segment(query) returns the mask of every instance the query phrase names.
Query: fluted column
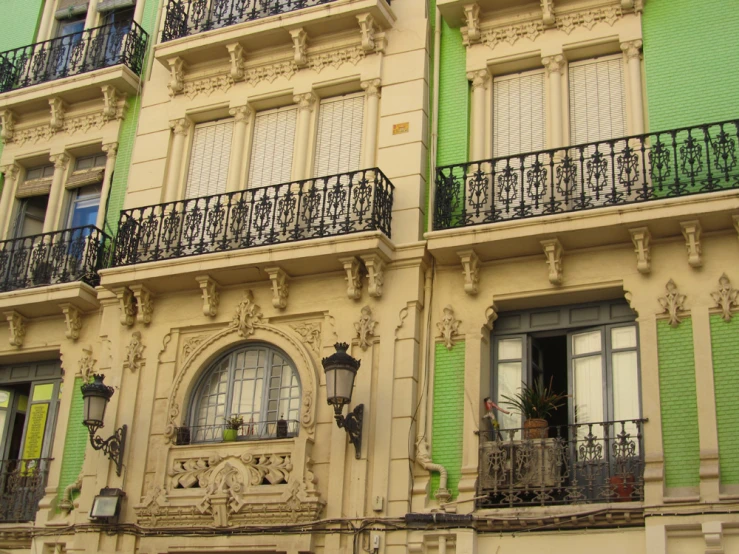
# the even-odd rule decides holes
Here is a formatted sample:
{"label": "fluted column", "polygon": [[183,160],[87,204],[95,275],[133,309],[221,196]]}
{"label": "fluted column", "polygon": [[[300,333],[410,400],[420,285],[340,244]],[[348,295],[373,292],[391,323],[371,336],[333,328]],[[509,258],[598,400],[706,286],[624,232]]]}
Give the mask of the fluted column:
{"label": "fluted column", "polygon": [[367,124],[364,130],[364,134],[363,141],[364,145],[363,158],[363,168],[376,167],[377,132],[377,121],[378,119],[381,79],[372,79],[361,83],[361,86],[365,92],[367,107]]}
{"label": "fluted column", "polygon": [[12,199],[16,188],[15,184],[20,174],[20,166],[14,163],[0,168],[0,172],[4,174],[4,183],[0,200],[0,238],[7,239],[9,234],[6,229],[8,222],[8,217],[11,211]]}
{"label": "fluted column", "polygon": [[229,113],[234,117],[234,128],[233,132],[227,184],[226,190],[229,192],[239,191],[242,187],[242,172],[246,139],[248,126],[251,119],[252,111],[250,107],[246,106],[241,106],[230,109]]}
{"label": "fluted column", "polygon": [[187,140],[191,123],[187,118],[183,118],[170,121],[170,127],[174,133],[169,163],[169,167],[165,191],[164,202],[170,202],[174,201],[178,198],[184,157]]}
{"label": "fluted column", "polygon": [[296,134],[297,138],[295,157],[293,168],[293,180],[304,179],[308,177],[307,161],[308,157],[308,148],[310,140],[310,120],[317,98],[314,93],[306,93],[295,95],[293,99],[298,106],[298,113]]}
{"label": "fluted column", "polygon": [[565,142],[563,122],[562,93],[562,75],[565,65],[565,60],[563,55],[555,55],[548,57],[542,58],[542,62],[549,77],[549,112],[548,116],[551,123],[551,137],[549,147],[556,148],[563,146]]}
{"label": "fluted column", "polygon": [[99,229],[104,230],[103,228],[106,216],[107,206],[108,199],[112,182],[112,178],[115,166],[117,155],[118,143],[114,142],[103,145],[102,149],[106,154],[106,163],[105,167],[99,207],[95,225]]}
{"label": "fluted column", "polygon": [[485,96],[485,92],[490,75],[486,69],[467,73],[467,78],[472,82],[472,100],[471,131],[472,143],[470,153],[471,160],[480,160],[485,158],[485,135],[488,122],[486,115]]}
{"label": "fluted column", "polygon": [[43,226],[43,233],[48,233],[54,231],[57,224],[57,220],[60,215],[60,201],[62,197],[63,187],[63,183],[70,159],[69,155],[63,154],[53,155],[49,159],[54,165],[54,170],[49,198]]}
{"label": "fluted column", "polygon": [[642,93],[642,84],[641,69],[640,50],[642,46],[642,40],[634,40],[621,43],[621,48],[625,55],[629,80],[629,95],[631,119],[631,127],[628,134],[640,134],[644,133],[644,115]]}

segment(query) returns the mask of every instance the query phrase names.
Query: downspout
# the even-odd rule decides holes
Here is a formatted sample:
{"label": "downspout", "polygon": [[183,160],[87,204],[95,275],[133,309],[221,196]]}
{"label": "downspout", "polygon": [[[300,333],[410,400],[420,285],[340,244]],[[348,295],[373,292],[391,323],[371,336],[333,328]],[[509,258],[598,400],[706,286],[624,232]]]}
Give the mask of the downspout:
{"label": "downspout", "polygon": [[82,480],[83,476],[81,472],[74,483],[72,483],[65,487],[61,500],[59,504],[59,509],[68,513],[74,509],[74,505],[72,499],[72,493],[81,491],[82,484]]}
{"label": "downspout", "polygon": [[438,120],[440,79],[440,68],[441,18],[439,8],[435,7],[434,49],[433,54],[434,63],[433,84],[432,105],[431,112],[432,122],[431,141],[429,187],[429,201],[427,219],[427,231],[433,231],[433,218],[435,202],[435,179],[438,150]]}

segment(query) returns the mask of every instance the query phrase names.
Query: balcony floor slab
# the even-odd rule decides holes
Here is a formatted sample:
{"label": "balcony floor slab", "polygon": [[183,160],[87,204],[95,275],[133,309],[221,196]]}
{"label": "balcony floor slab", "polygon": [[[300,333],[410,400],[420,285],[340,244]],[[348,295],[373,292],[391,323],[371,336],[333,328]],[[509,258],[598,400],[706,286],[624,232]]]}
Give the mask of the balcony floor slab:
{"label": "balcony floor slab", "polygon": [[17,290],[0,293],[0,312],[14,310],[28,318],[42,317],[61,314],[60,304],[69,303],[84,312],[96,310],[99,306],[96,293],[93,287],[83,282],[68,283]]}

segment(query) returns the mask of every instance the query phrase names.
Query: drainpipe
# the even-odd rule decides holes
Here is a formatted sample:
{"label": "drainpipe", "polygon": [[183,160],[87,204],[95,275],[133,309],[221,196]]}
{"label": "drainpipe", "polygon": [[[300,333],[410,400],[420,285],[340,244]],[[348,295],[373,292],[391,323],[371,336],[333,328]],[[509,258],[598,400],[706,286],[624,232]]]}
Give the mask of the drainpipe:
{"label": "drainpipe", "polygon": [[76,481],[68,485],[64,490],[62,497],[62,499],[59,504],[59,508],[64,511],[68,513],[74,509],[74,505],[72,499],[72,492],[75,491],[80,492],[82,485],[82,473],[80,473]]}
{"label": "drainpipe", "polygon": [[428,231],[433,230],[433,220],[435,197],[435,171],[437,162],[438,148],[438,126],[439,90],[440,64],[441,20],[439,8],[435,7],[434,49],[433,54],[434,64],[432,105],[431,112],[432,122],[430,162],[429,189],[429,201],[427,219],[427,227]]}

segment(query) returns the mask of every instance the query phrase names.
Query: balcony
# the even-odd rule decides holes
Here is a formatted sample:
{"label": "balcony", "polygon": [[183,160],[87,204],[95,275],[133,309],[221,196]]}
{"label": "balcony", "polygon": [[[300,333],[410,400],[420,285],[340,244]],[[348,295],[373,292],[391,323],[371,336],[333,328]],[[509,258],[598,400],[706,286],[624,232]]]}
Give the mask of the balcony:
{"label": "balcony", "polygon": [[436,191],[433,222],[434,230],[452,229],[528,218],[532,218],[641,203],[663,202],[667,199],[730,190],[739,188],[739,166],[736,161],[739,150],[739,119],[593,143],[440,167],[436,171]]}
{"label": "balcony", "polygon": [[[269,439],[292,438],[299,434],[300,422],[296,420],[283,420],[279,421],[255,422],[244,423],[242,427],[237,430],[237,441],[265,440]],[[224,430],[228,429],[227,424],[208,425],[181,427],[175,427],[175,444],[180,445],[187,445],[199,443],[209,443],[230,442],[224,440]]]}
{"label": "balcony", "polygon": [[379,231],[390,237],[393,185],[378,168],[364,170],[223,194],[125,210],[121,212],[118,238],[113,257],[113,266],[121,266],[252,248],[260,246],[271,246],[317,238],[334,237],[367,231]]}
{"label": "balcony", "polygon": [[646,420],[625,420],[621,421],[579,424],[547,428],[544,438],[532,438],[523,428],[480,433],[478,492],[477,508],[491,508],[644,501],[644,464],[643,425]]}
{"label": "balcony", "polygon": [[39,503],[44,495],[51,459],[43,458],[41,459],[9,460],[0,460],[0,522],[5,523],[34,521]]}

